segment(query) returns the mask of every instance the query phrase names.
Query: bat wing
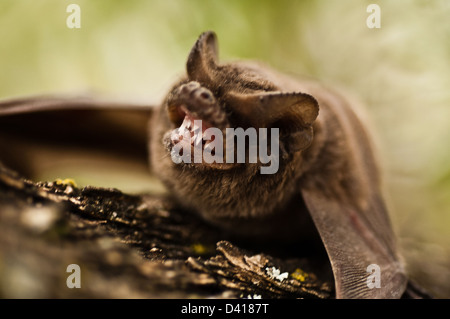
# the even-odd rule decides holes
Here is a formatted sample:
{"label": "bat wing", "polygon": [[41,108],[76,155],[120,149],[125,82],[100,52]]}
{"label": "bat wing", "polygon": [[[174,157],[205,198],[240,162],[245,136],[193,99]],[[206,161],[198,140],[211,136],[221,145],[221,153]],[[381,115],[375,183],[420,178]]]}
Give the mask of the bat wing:
{"label": "bat wing", "polygon": [[148,104],[130,103],[87,96],[50,95],[52,96],[37,96],[11,99],[0,101],[0,161],[11,167],[32,178],[39,169],[44,165],[48,166],[52,159],[62,160],[68,158],[74,161],[73,154],[89,156],[91,159],[100,153],[105,158],[126,159],[136,162],[147,163],[148,122],[153,112],[154,107]]}
{"label": "bat wing", "polygon": [[[367,219],[361,216],[373,215],[386,216],[386,211],[382,200],[375,195],[372,196],[366,211],[358,211],[351,205],[335,200],[323,195],[316,190],[303,189],[302,193],[307,207],[318,230],[328,254],[334,274],[337,298],[400,298],[406,288],[407,280],[402,267],[395,252],[394,245],[389,230],[389,226],[385,224],[384,217],[379,220],[375,217]],[[369,285],[368,281],[375,283],[379,273],[379,288]],[[373,265],[380,268],[375,269]]]}
{"label": "bat wing", "polygon": [[304,200],[327,251],[334,274],[337,298],[400,298],[405,290],[407,283],[405,272],[397,254],[395,238],[382,195],[377,165],[371,142],[366,129],[346,101],[338,95],[328,96],[318,94],[321,107],[317,129],[317,138],[325,137],[320,151],[313,162],[317,164],[312,174],[306,176],[301,188]]}
{"label": "bat wing", "polygon": [[25,113],[34,113],[50,111],[88,110],[105,110],[138,111],[147,112],[151,111],[154,107],[147,104],[143,104],[112,100],[82,95],[68,96],[70,95],[43,95],[41,96],[37,96],[7,99],[0,101],[0,116],[4,116]]}

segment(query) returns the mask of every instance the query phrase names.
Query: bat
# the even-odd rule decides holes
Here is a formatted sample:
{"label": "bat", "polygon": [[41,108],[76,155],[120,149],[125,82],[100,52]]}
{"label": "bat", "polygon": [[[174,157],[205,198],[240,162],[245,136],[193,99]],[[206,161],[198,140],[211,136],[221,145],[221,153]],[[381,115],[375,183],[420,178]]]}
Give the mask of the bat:
{"label": "bat", "polygon": [[[142,150],[148,149],[148,160],[153,171],[165,185],[180,206],[200,214],[205,220],[238,236],[249,238],[263,238],[279,244],[315,237],[325,249],[334,278],[336,298],[400,298],[405,291],[408,280],[397,250],[395,238],[382,195],[377,163],[368,131],[354,111],[354,105],[340,94],[315,82],[289,77],[261,64],[250,62],[218,63],[217,37],[214,32],[206,32],[199,36],[188,57],[186,75],[173,86],[159,107],[104,101],[89,98],[39,97],[6,100],[0,103],[1,130],[5,140],[14,133],[20,133],[18,128],[24,117],[39,114],[44,115],[38,123],[48,123],[48,114],[77,114],[79,120],[71,123],[82,125],[87,117],[82,114],[107,112],[120,113],[116,118],[122,120],[124,114],[135,113],[138,120],[113,122],[110,117],[83,127],[81,142],[114,152],[143,158]],[[201,151],[210,150],[213,140],[206,135],[207,130],[193,126],[199,120],[208,128],[217,128],[218,132],[226,133],[229,128],[256,129],[277,129],[278,144],[267,147],[273,155],[278,149],[277,170],[274,174],[261,174],[261,168],[268,165],[260,159],[252,162],[238,162],[227,154],[225,161],[175,162],[171,155],[179,145],[192,149],[196,140]],[[369,285],[371,264],[378,266],[379,288]],[[68,130],[60,129],[68,134],[58,142],[67,143],[68,135],[75,135],[74,141],[80,142],[80,130],[72,127]],[[215,143],[214,151],[223,153],[232,143],[226,140],[222,145]],[[53,126],[60,121],[52,121],[50,132],[42,138],[48,140],[58,137]],[[10,145],[1,147],[0,160],[6,159]],[[106,136],[108,143],[104,140],[92,141],[93,136]],[[249,159],[250,150],[246,149],[245,160]]]}

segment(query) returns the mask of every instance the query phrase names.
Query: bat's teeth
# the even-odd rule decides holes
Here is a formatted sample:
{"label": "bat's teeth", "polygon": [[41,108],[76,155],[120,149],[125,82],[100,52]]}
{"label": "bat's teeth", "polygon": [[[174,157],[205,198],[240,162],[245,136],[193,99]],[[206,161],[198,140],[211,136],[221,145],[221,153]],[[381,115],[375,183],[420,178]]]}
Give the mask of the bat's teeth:
{"label": "bat's teeth", "polygon": [[192,129],[195,131],[199,131],[202,129],[196,124],[194,124]]}
{"label": "bat's teeth", "polygon": [[195,130],[195,128],[191,133],[191,144],[196,145],[202,144],[203,136],[202,131],[199,129]]}
{"label": "bat's teeth", "polygon": [[187,134],[190,134],[189,130],[188,130],[184,127],[182,126],[179,128],[174,129],[171,133],[170,138],[173,143],[177,143],[182,140],[185,139]]}
{"label": "bat's teeth", "polygon": [[171,134],[171,138],[170,136],[172,142],[176,143],[180,141],[180,137],[178,129],[174,130],[173,130]]}

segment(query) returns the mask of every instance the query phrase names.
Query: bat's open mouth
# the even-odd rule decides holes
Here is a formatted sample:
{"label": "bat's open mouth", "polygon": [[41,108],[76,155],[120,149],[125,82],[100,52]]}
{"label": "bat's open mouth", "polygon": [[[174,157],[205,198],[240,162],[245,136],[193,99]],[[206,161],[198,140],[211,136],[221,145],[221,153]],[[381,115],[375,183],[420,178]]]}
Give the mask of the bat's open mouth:
{"label": "bat's open mouth", "polygon": [[[201,86],[198,82],[193,81],[182,85],[175,90],[168,101],[168,114],[171,121],[176,128],[166,134],[164,138],[166,145],[173,156],[174,150],[180,151],[178,155],[183,156],[185,151],[190,151],[190,159],[192,163],[217,169],[228,169],[233,167],[237,164],[231,163],[226,163],[225,156],[225,129],[230,126],[225,112],[220,106],[211,91]],[[204,162],[203,157],[200,161],[194,157],[195,153],[203,155],[205,151],[214,156],[220,146],[222,155],[222,161]],[[211,128],[217,128],[222,134],[222,140],[219,144],[215,139],[216,135],[208,134],[207,130]]]}
{"label": "bat's open mouth", "polygon": [[214,140],[214,136],[209,139],[204,136],[206,129],[213,127],[210,123],[200,119],[187,110],[186,105],[182,104],[179,108],[179,112],[184,113],[184,117],[183,121],[180,126],[171,131],[170,138],[171,143],[174,145],[179,143],[184,145],[186,147],[188,146],[192,148],[192,152],[195,145],[201,143],[202,145],[202,151],[206,148],[208,148]]}

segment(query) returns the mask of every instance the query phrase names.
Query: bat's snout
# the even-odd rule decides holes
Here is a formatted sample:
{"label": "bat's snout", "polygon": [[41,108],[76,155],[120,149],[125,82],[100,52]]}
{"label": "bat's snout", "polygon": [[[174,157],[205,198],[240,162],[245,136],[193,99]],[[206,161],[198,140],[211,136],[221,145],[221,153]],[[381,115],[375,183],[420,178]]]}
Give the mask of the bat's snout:
{"label": "bat's snout", "polygon": [[189,82],[181,85],[176,89],[174,90],[167,103],[167,106],[170,119],[175,126],[180,126],[187,117],[192,120],[201,120],[210,127],[216,127],[222,130],[228,127],[228,121],[225,112],[223,111],[214,95],[208,88],[204,87],[198,82],[194,81]]}
{"label": "bat's snout", "polygon": [[215,103],[215,99],[212,93],[208,88],[202,87],[197,81],[192,81],[187,83],[180,86],[179,89],[179,94],[181,99],[194,99],[201,104],[206,107],[210,104]]}

